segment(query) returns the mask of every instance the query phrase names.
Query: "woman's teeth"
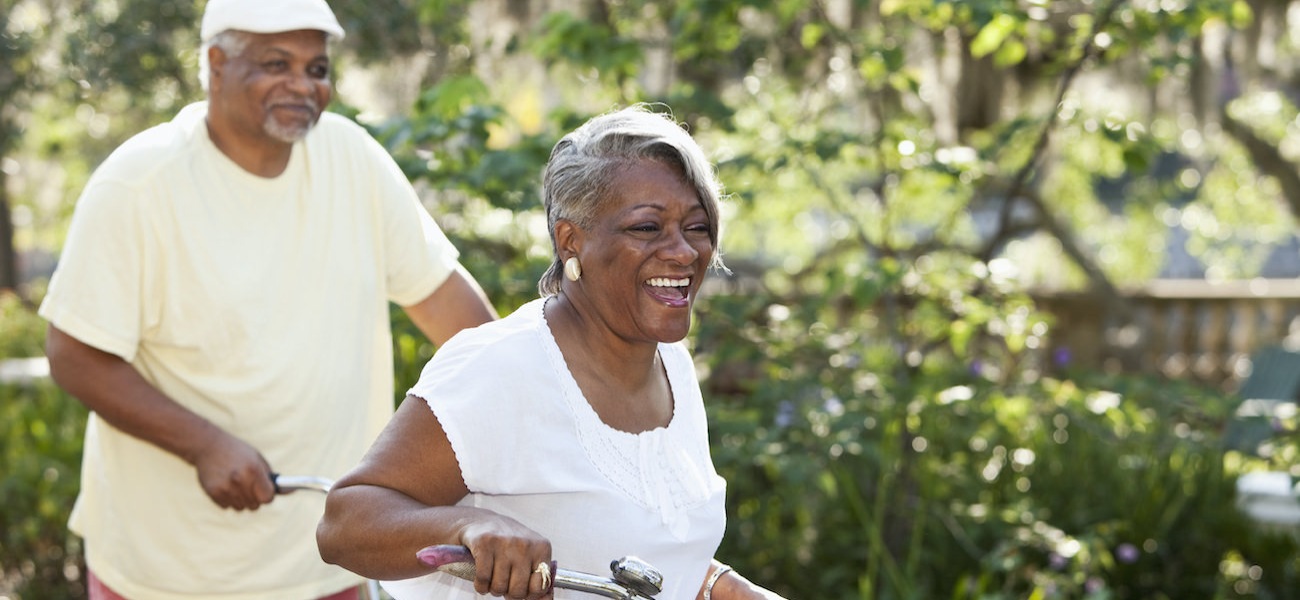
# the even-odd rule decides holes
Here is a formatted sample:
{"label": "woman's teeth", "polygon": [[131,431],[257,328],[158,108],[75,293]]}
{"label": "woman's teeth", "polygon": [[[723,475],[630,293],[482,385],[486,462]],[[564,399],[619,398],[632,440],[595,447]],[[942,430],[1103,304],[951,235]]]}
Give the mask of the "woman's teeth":
{"label": "woman's teeth", "polygon": [[661,278],[651,278],[646,283],[647,285],[657,287],[685,287],[690,285],[690,278],[680,279]]}

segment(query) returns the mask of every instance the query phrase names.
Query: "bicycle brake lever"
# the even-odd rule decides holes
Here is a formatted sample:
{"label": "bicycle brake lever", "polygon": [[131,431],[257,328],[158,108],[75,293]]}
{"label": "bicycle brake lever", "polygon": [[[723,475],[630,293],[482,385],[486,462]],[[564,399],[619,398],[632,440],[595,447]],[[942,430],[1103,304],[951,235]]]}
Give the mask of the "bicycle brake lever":
{"label": "bicycle brake lever", "polygon": [[[556,568],[553,560],[552,566],[554,572],[553,585],[557,588],[579,591],[599,595],[616,600],[653,600],[653,595],[661,590],[651,587],[653,593],[645,594],[646,588],[630,587],[618,581],[583,572]],[[417,558],[437,571],[446,573],[467,581],[473,581],[475,577],[475,565],[473,557],[465,546],[453,545],[437,545],[424,548],[417,552]],[[662,576],[645,562],[640,569],[650,573],[650,579],[662,582]],[[622,564],[628,559],[624,559],[614,564]]]}

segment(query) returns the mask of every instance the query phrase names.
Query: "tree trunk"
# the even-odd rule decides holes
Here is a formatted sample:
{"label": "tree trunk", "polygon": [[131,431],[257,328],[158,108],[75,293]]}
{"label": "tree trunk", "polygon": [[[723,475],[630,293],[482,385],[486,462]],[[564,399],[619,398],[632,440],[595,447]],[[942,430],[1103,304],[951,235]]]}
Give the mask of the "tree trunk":
{"label": "tree trunk", "polygon": [[17,265],[17,256],[14,244],[14,230],[12,222],[7,186],[7,178],[3,170],[0,170],[0,291],[8,290],[17,291],[19,280]]}

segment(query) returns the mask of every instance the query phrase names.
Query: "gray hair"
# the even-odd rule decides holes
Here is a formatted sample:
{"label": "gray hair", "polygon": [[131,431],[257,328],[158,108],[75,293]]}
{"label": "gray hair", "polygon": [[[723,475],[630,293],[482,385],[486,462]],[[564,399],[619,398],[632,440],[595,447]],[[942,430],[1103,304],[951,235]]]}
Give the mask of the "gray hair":
{"label": "gray hair", "polygon": [[210,62],[208,56],[210,47],[220,47],[227,56],[239,56],[247,47],[251,40],[251,35],[243,31],[228,29],[217,34],[201,45],[199,53],[199,79],[201,87],[206,93],[209,89],[210,81]]}
{"label": "gray hair", "polygon": [[589,229],[601,204],[610,198],[612,182],[621,169],[640,161],[654,160],[679,168],[687,183],[695,189],[709,221],[709,235],[714,251],[710,267],[724,269],[719,248],[721,226],[719,210],[722,188],[711,165],[697,143],[672,116],[651,111],[650,105],[642,103],[594,117],[559,141],[553,149],[543,174],[543,199],[554,256],[552,263],[538,281],[538,290],[543,297],[559,294],[563,269],[556,240],[555,226],[562,219],[570,221],[583,230]]}

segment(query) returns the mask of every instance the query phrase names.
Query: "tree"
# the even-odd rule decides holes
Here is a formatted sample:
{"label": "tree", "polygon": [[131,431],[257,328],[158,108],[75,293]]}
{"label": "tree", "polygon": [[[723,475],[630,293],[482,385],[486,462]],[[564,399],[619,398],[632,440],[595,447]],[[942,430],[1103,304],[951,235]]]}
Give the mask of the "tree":
{"label": "tree", "polygon": [[32,52],[34,32],[33,23],[25,22],[26,16],[20,11],[16,10],[21,2],[14,0],[0,1],[0,291],[16,289],[18,284],[17,259],[14,249],[11,201],[6,183],[8,169],[2,164],[20,138],[19,124],[22,116],[21,109],[26,103],[25,93],[39,75]]}

